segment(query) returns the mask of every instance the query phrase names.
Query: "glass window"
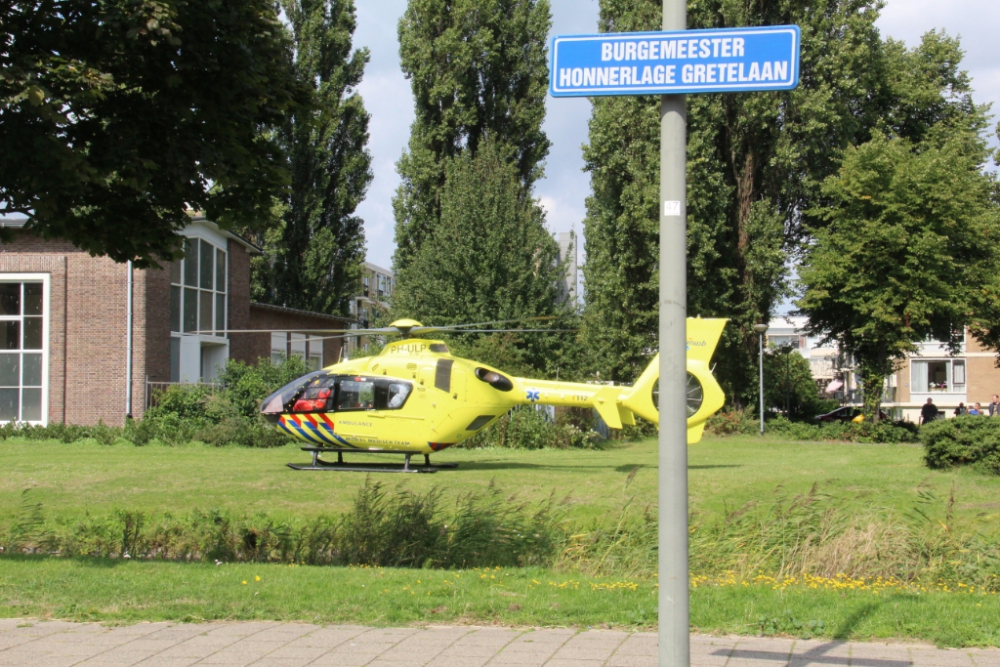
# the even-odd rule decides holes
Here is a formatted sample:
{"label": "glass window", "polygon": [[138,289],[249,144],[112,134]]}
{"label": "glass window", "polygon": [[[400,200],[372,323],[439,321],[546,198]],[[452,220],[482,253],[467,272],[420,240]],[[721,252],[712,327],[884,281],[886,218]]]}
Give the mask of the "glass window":
{"label": "glass window", "polygon": [[214,266],[214,252],[215,248],[204,240],[200,240],[200,288],[208,290],[213,290]]}
{"label": "glass window", "polygon": [[41,317],[24,317],[24,325],[23,349],[30,350],[38,350],[42,349],[42,333],[43,325]]}
{"label": "glass window", "polygon": [[291,333],[291,341],[290,350],[291,356],[296,356],[305,360],[306,354],[306,348],[307,338],[305,334],[301,334]]}
{"label": "glass window", "polygon": [[43,315],[43,303],[42,299],[43,293],[43,283],[24,283],[24,315],[29,316],[35,315],[39,316]]}
{"label": "glass window", "polygon": [[956,391],[962,391],[962,389],[966,383],[966,369],[964,360],[956,360],[952,362],[953,370],[953,383],[955,386]]}
{"label": "glass window", "polygon": [[212,292],[202,290],[199,293],[199,326],[198,330],[207,335],[211,335],[211,331],[213,328],[213,306],[214,296]]}
{"label": "glass window", "polygon": [[45,383],[44,365],[45,323],[44,282],[0,282],[0,421],[43,422],[43,390]]}
{"label": "glass window", "polygon": [[374,405],[374,382],[370,381],[359,380],[341,380],[339,384],[339,388],[337,396],[337,410],[373,409]]}
{"label": "glass window", "polygon": [[170,382],[180,382],[180,368],[181,346],[181,339],[178,337],[172,337],[170,341]]}
{"label": "glass window", "polygon": [[205,332],[200,335],[224,336],[226,326],[226,252],[203,240],[189,238],[184,241],[185,257],[172,263],[170,269],[171,282],[170,309],[171,331],[181,333]]}
{"label": "glass window", "polygon": [[193,287],[197,286],[198,268],[198,240],[189,238],[185,240],[184,249],[185,254],[184,263],[184,285]]}
{"label": "glass window", "polygon": [[402,407],[410,392],[410,385],[402,383],[391,383],[388,389],[388,401],[387,405],[388,409],[397,409]]}
{"label": "glass window", "polygon": [[181,332],[181,287],[177,285],[171,285],[171,292],[170,317],[172,332]]}
{"label": "glass window", "polygon": [[20,305],[21,287],[21,283],[0,283],[0,315],[12,315],[17,316],[21,314]]}
{"label": "glass window", "polygon": [[197,331],[197,298],[198,290],[189,288],[185,288],[183,292],[183,297],[184,301],[183,306],[184,332],[192,332]]}
{"label": "glass window", "polygon": [[226,328],[226,298],[225,294],[216,294],[215,323],[216,335],[222,335]]}
{"label": "glass window", "polygon": [[307,361],[307,365],[314,370],[318,370],[323,367],[323,348],[324,342],[321,337],[311,335],[308,339],[307,352],[308,356]]}
{"label": "glass window", "polygon": [[0,322],[0,349],[12,350],[16,350],[20,349],[20,330],[21,322],[17,320],[5,320]]}
{"label": "glass window", "polygon": [[0,353],[0,386],[17,386],[20,382],[20,361],[21,355],[8,353]]}
{"label": "glass window", "polygon": [[271,333],[271,356],[272,362],[276,365],[280,364],[285,358],[287,354],[287,333]]}
{"label": "glass window", "polygon": [[966,366],[964,360],[952,360],[915,360],[911,362],[911,391],[915,393],[961,393],[966,391]]}
{"label": "glass window", "polygon": [[28,422],[37,422],[42,421],[42,390],[39,388],[25,388],[22,390],[21,411],[21,421]]}
{"label": "glass window", "polygon": [[19,421],[19,393],[18,389],[0,388],[0,421]]}
{"label": "glass window", "polygon": [[23,355],[23,384],[27,386],[42,386],[42,354],[26,354]]}
{"label": "glass window", "polygon": [[216,274],[215,289],[219,292],[226,292],[226,253],[220,249],[216,249]]}

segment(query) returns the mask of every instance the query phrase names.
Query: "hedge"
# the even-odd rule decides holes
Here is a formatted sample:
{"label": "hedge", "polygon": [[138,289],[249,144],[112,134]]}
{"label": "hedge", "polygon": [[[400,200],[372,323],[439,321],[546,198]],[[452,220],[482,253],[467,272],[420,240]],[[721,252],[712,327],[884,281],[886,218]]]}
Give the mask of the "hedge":
{"label": "hedge", "polygon": [[934,421],[921,428],[920,439],[925,448],[925,461],[928,467],[935,469],[949,468],[961,465],[971,465],[978,469],[993,475],[1000,475],[1000,420],[982,416],[962,416],[951,419]]}

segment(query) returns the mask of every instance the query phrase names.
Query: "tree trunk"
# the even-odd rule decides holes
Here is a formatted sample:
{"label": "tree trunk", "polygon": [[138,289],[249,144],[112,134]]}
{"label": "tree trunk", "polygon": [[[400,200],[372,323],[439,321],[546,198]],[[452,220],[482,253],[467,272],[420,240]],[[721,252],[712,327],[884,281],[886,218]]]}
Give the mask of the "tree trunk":
{"label": "tree trunk", "polygon": [[888,356],[884,351],[879,351],[873,362],[861,363],[860,366],[862,383],[864,394],[864,404],[863,411],[865,418],[877,425],[879,421],[881,404],[884,392],[885,380],[891,372]]}

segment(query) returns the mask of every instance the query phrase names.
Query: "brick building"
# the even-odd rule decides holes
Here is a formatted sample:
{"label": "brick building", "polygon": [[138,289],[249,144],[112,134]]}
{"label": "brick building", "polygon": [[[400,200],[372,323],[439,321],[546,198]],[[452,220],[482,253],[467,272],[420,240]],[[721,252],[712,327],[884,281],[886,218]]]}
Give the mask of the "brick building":
{"label": "brick building", "polygon": [[[924,341],[916,345],[916,350],[897,363],[895,372],[887,379],[881,408],[894,417],[919,422],[921,409],[928,398],[950,418],[960,403],[969,406],[977,402],[987,407],[993,394],[1000,394],[1000,371],[997,353],[984,348],[966,331],[963,342],[953,355],[944,343],[937,341]],[[863,399],[859,379],[850,356],[839,351],[835,345],[820,345],[820,339],[805,335],[806,317],[786,317],[771,323],[766,335],[768,347],[775,351],[788,345],[807,359],[822,394],[850,405],[862,405]]]}
{"label": "brick building", "polygon": [[[302,333],[272,333],[270,329],[329,329],[349,327],[349,319],[249,302],[250,256],[260,252],[253,244],[197,216],[185,231],[185,258],[162,269],[139,270],[104,258],[95,258],[62,240],[46,241],[22,229],[25,220],[5,219],[0,224],[13,230],[13,239],[0,247],[0,422],[17,421],[33,423],[122,424],[128,413],[138,418],[144,411],[150,384],[211,381],[229,357],[253,363],[260,357],[276,359],[282,355],[299,354],[316,367],[335,363],[340,355],[340,340]],[[260,334],[229,334],[229,330],[262,329]]]}

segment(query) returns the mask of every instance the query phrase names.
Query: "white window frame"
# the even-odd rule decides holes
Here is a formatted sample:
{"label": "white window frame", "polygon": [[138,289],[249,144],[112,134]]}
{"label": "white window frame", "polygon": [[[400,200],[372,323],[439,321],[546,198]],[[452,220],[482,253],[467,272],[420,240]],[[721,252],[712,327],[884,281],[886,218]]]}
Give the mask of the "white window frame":
{"label": "white window frame", "polygon": [[[967,360],[963,358],[913,358],[910,362],[910,381],[911,393],[920,394],[966,394],[968,390],[968,373]],[[928,382],[928,387],[920,389],[916,387],[914,368],[916,364],[922,363],[926,364],[942,362],[946,364],[946,377],[947,387],[943,390],[937,388],[931,389]],[[954,378],[954,369],[956,362],[962,364],[965,368],[965,380],[957,390]]]}
{"label": "white window frame", "polygon": [[[43,286],[42,319],[42,374],[41,397],[41,420],[25,422],[24,423],[46,426],[49,420],[49,395],[50,385],[49,376],[51,287],[51,277],[49,273],[2,273],[0,277],[0,282],[9,283],[42,282]],[[14,320],[15,316],[0,316],[4,320]],[[23,335],[23,316],[17,316],[22,322],[22,337]],[[19,413],[22,402],[19,396]]]}
{"label": "white window frame", "polygon": [[[215,250],[213,262],[216,268],[213,277],[212,301],[213,305],[213,315],[210,329],[216,331],[217,309],[217,295],[223,294],[224,312],[222,318],[224,327],[215,334],[206,334],[184,333],[184,290],[188,288],[184,283],[184,267],[182,263],[180,281],[181,295],[179,332],[174,332],[171,317],[170,330],[171,341],[180,339],[180,362],[179,377],[175,378],[171,367],[171,381],[186,383],[212,380],[215,375],[205,376],[205,370],[201,360],[205,353],[202,348],[213,348],[213,355],[218,356],[214,348],[224,346],[227,350],[221,355],[228,359],[228,322],[230,291],[230,253],[227,239],[217,232],[194,223],[179,234],[186,240],[203,241]],[[225,258],[224,277],[224,292],[220,292],[215,282],[218,276],[217,259],[220,250]],[[192,287],[200,292],[207,291],[200,287],[200,265],[198,284]],[[200,264],[200,244],[197,243],[199,260]],[[171,279],[171,291],[175,284]],[[206,330],[200,324],[198,330]]]}

